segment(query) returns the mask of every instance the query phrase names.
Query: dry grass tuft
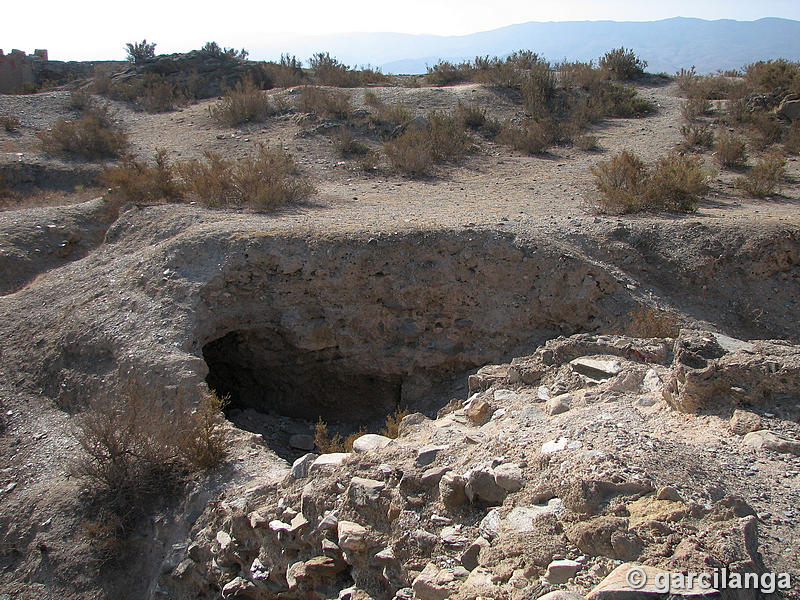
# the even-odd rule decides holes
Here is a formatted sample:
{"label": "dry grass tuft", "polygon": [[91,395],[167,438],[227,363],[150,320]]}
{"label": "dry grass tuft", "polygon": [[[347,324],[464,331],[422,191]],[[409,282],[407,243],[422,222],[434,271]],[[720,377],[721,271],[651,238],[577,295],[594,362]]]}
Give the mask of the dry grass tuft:
{"label": "dry grass tuft", "polygon": [[168,161],[166,149],[159,149],[155,152],[153,164],[129,158],[124,159],[121,165],[108,168],[101,174],[100,179],[103,185],[115,189],[125,201],[140,202],[177,201],[183,198],[184,190],[176,178],[174,166]]}
{"label": "dry grass tuft", "polygon": [[0,124],[6,132],[14,132],[18,130],[20,126],[20,121],[15,115],[8,114],[0,116]]}
{"label": "dry grass tuft", "polygon": [[737,169],[743,167],[747,159],[747,155],[745,142],[737,136],[724,131],[717,135],[714,147],[715,155],[720,165],[726,168]]}
{"label": "dry grass tuft", "polygon": [[754,198],[764,198],[778,192],[786,175],[786,160],[776,152],[772,152],[761,157],[751,169],[743,176],[736,179],[735,185]]}
{"label": "dry grass tuft", "polygon": [[278,112],[278,109],[273,107],[268,96],[259,89],[251,79],[236,83],[234,88],[227,90],[223,99],[214,106],[209,108],[210,116],[223,126],[233,127],[250,122],[262,122]]}
{"label": "dry grass tuft", "polygon": [[346,119],[350,112],[350,94],[339,90],[329,90],[314,86],[306,86],[302,88],[298,101],[298,108],[301,112],[312,113],[320,117],[338,119]]}

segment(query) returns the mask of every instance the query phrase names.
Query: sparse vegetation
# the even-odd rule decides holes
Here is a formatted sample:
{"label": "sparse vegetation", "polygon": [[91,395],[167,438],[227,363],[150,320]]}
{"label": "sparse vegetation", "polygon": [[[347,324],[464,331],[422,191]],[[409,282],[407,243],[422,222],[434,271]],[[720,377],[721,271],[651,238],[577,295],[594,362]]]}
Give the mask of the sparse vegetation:
{"label": "sparse vegetation", "polygon": [[736,179],[735,185],[743,190],[749,195],[755,198],[764,198],[778,192],[786,175],[785,168],[786,160],[776,152],[772,152],[760,157],[754,166],[743,176]]}
{"label": "sparse vegetation", "polygon": [[783,146],[786,153],[795,155],[800,153],[800,122],[794,122],[789,131],[784,138]]}
{"label": "sparse vegetation", "polygon": [[714,148],[715,155],[721,166],[728,168],[737,169],[743,167],[747,159],[746,146],[744,141],[737,136],[726,131],[722,131],[716,137]]}
{"label": "sparse vegetation", "polygon": [[127,135],[114,124],[112,115],[107,106],[98,106],[85,111],[79,120],[68,120],[62,119],[55,122],[50,129],[36,133],[41,141],[43,151],[49,154],[62,154],[91,160],[116,157],[120,156],[127,145]]}
{"label": "sparse vegetation", "polygon": [[155,57],[155,51],[156,43],[148,43],[146,39],[144,39],[140,42],[126,43],[125,47],[128,61],[134,64],[140,64],[150,59]]}
{"label": "sparse vegetation", "polygon": [[186,196],[196,199],[206,207],[244,207],[259,211],[275,209],[286,204],[304,199],[314,193],[314,187],[299,171],[290,155],[281,149],[269,149],[262,145],[256,154],[236,161],[224,158],[214,152],[206,152],[204,160],[193,160],[176,165],[176,169],[181,178]]}
{"label": "sparse vegetation", "polygon": [[708,116],[712,111],[712,106],[710,100],[702,97],[697,97],[695,98],[690,98],[681,105],[681,113],[685,120],[691,123],[695,121],[702,116]]}
{"label": "sparse vegetation", "polygon": [[465,130],[457,116],[439,111],[432,111],[428,116],[426,121],[421,123],[411,122],[402,134],[384,144],[384,151],[393,167],[399,171],[412,176],[420,176],[429,173],[432,163],[460,159],[473,148],[473,140]]}
{"label": "sparse vegetation", "polygon": [[20,126],[20,122],[19,118],[14,115],[10,114],[6,114],[1,116],[0,117],[0,124],[6,132],[14,132],[18,130]]}
{"label": "sparse vegetation", "polygon": [[356,87],[374,83],[385,83],[391,79],[379,71],[371,68],[353,69],[337,60],[327,52],[320,52],[313,55],[309,60],[309,64],[314,76],[315,84],[339,87]]}
{"label": "sparse vegetation", "polygon": [[250,122],[263,122],[279,110],[272,106],[269,97],[258,88],[251,79],[248,78],[237,83],[233,89],[227,90],[224,97],[214,106],[209,109],[212,118],[224,126],[233,127]]}
{"label": "sparse vegetation", "polygon": [[341,435],[337,433],[332,436],[329,433],[327,423],[320,417],[315,425],[314,438],[314,442],[317,449],[321,454],[339,452],[345,452],[344,440]]}
{"label": "sparse vegetation", "polygon": [[332,137],[337,150],[342,157],[349,158],[355,156],[365,156],[369,151],[369,147],[363,142],[356,139],[352,129],[348,127],[343,127],[336,130]]}
{"label": "sparse vegetation", "polygon": [[402,420],[409,414],[409,410],[404,407],[398,407],[393,413],[387,416],[384,426],[381,430],[379,434],[394,439],[399,438],[399,430]]}
{"label": "sparse vegetation", "polygon": [[515,149],[526,153],[530,155],[536,155],[545,152],[549,146],[553,143],[554,137],[551,124],[544,122],[538,122],[532,119],[528,119],[523,125],[517,125],[509,123],[504,124],[502,129],[498,137],[498,141]]}
{"label": "sparse vegetation", "polygon": [[302,67],[302,62],[297,59],[294,55],[282,54],[278,63],[272,63],[268,64],[268,68],[272,75],[276,87],[292,87],[303,83],[304,79],[304,73]]}
{"label": "sparse vegetation", "polygon": [[350,95],[344,91],[324,89],[316,86],[305,86],[301,91],[298,103],[298,109],[302,112],[313,113],[320,117],[339,119],[346,119],[350,112]]}
{"label": "sparse vegetation", "polygon": [[636,212],[644,208],[646,201],[646,183],[648,174],[646,166],[634,153],[623,151],[607,160],[599,163],[591,169],[595,179],[595,183],[602,196],[599,203],[602,210],[612,213],[619,213]]}
{"label": "sparse vegetation", "polygon": [[84,88],[74,89],[70,94],[70,98],[69,103],[70,107],[76,110],[82,111],[90,108],[93,104],[92,98],[88,91]]}
{"label": "sparse vegetation", "polygon": [[405,174],[412,176],[422,176],[428,173],[434,160],[431,138],[426,130],[414,128],[409,128],[400,136],[384,144],[383,150],[393,168]]}
{"label": "sparse vegetation", "polygon": [[580,135],[575,141],[575,145],[580,149],[584,151],[594,151],[599,148],[598,141],[598,137],[593,135]]}
{"label": "sparse vegetation", "polygon": [[222,57],[246,60],[250,53],[245,49],[235,50],[237,49],[231,48],[221,47],[217,42],[213,41],[211,42],[206,42],[200,50],[201,53],[214,57]]}

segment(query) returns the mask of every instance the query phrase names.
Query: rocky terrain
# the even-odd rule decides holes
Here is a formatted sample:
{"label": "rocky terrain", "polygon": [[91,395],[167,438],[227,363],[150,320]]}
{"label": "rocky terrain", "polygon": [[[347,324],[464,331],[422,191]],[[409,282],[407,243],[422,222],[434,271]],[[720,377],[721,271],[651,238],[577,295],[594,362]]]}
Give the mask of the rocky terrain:
{"label": "rocky terrain", "polygon": [[[608,600],[666,597],[652,586],[633,591],[624,574],[639,566],[654,579],[663,572],[790,573],[791,586],[769,593],[727,588],[673,594],[742,600],[766,597],[800,598],[800,395],[798,165],[791,157],[783,191],[764,200],[747,199],[733,184],[734,172],[718,171],[696,213],[614,217],[595,213],[590,168],[606,153],[629,148],[650,162],[680,140],[680,92],[675,84],[639,87],[660,108],[647,119],[608,119],[595,127],[602,153],[555,146],[545,157],[526,156],[487,140],[460,164],[438,167],[434,178],[409,179],[382,167],[367,174],[337,155],[321,121],[290,113],[235,129],[220,127],[208,115],[212,100],[154,116],[116,105],[136,156],[145,158],[164,145],[173,158],[199,157],[205,149],[241,157],[262,141],[287,148],[318,189],[309,201],[268,214],[202,208],[196,205],[123,202],[114,194],[90,186],[100,166],[46,157],[33,134],[71,111],[68,90],[0,98],[1,106],[21,115],[20,131],[0,134],[3,173],[27,192],[10,199],[0,217],[0,598],[82,600],[92,598],[354,598],[439,600],[449,598],[574,599]],[[72,467],[81,454],[74,427],[91,400],[117,397],[131,384],[157,398],[168,410],[195,405],[210,386],[230,399],[224,424],[229,444],[223,464],[187,478],[129,532],[117,561],[104,561],[90,526],[96,516]],[[383,101],[402,101],[420,114],[468,99],[485,103],[498,118],[515,118],[516,106],[483,85],[468,84],[446,88],[373,87]],[[318,417],[342,435],[360,432],[349,452],[322,452],[312,439]],[[397,408],[408,409],[394,439],[377,433]],[[292,89],[268,92],[292,99]]]}

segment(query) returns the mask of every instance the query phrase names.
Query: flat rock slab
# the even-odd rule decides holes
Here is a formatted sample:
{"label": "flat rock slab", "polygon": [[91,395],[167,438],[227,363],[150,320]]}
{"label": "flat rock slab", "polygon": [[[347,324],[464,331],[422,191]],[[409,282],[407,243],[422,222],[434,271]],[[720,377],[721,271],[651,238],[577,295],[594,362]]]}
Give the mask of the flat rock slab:
{"label": "flat rock slab", "polygon": [[365,434],[356,439],[353,444],[353,452],[357,454],[362,454],[372,450],[384,447],[390,443],[391,443],[392,439],[388,437],[376,434]]}
{"label": "flat rock slab", "polygon": [[570,365],[575,372],[595,380],[603,380],[608,379],[617,375],[622,371],[622,365],[620,361],[616,360],[605,360],[582,357],[570,361]]}
{"label": "flat rock slab", "polygon": [[351,453],[326,453],[328,454],[323,454],[314,460],[309,469],[309,473],[328,467],[340,467],[346,459],[351,456]]}

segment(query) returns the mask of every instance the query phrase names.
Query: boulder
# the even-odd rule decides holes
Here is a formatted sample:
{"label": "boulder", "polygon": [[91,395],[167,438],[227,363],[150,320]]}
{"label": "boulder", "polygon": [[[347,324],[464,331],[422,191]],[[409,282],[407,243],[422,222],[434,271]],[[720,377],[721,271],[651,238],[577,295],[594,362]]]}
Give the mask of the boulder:
{"label": "boulder", "polygon": [[549,563],[546,571],[545,578],[547,582],[555,585],[565,583],[570,579],[575,576],[582,566],[578,561],[563,559],[565,560],[555,560]]}
{"label": "boulder", "polygon": [[418,452],[416,460],[416,464],[419,466],[427,466],[433,463],[439,453],[449,448],[449,445],[429,445],[421,448]]}
{"label": "boulder", "polygon": [[499,511],[496,509],[491,509],[481,521],[479,525],[479,532],[482,537],[487,540],[490,541],[494,540],[500,533],[501,521]]}
{"label": "boulder", "polygon": [[571,394],[563,394],[551,398],[546,402],[545,411],[548,415],[553,416],[566,412],[570,409],[571,403]]}
{"label": "boulder", "polygon": [[549,515],[557,514],[563,510],[563,502],[558,498],[553,498],[546,503],[548,504],[525,506],[518,506],[514,508],[507,514],[503,524],[504,528],[521,533],[532,531],[535,529],[535,522],[539,519]]}
{"label": "boulder", "polygon": [[366,506],[377,501],[380,496],[381,492],[385,487],[385,482],[358,477],[353,477],[348,488],[348,497],[358,506]]}
{"label": "boulder", "polygon": [[490,419],[494,409],[491,404],[481,397],[475,397],[469,404],[465,410],[465,414],[471,421],[477,425],[481,425],[485,423]]}
{"label": "boulder", "polygon": [[495,478],[495,474],[493,469],[484,467],[471,470],[468,475],[465,490],[467,498],[470,502],[482,502],[491,505],[500,505],[504,501],[508,491],[499,485]]}
{"label": "boulder", "polygon": [[291,472],[292,477],[296,479],[305,478],[308,474],[312,465],[318,457],[318,455],[313,453],[308,453],[295,460],[292,465]]}
{"label": "boulder", "polygon": [[620,360],[605,360],[582,357],[571,360],[570,365],[575,372],[594,380],[604,380],[609,379],[619,374],[622,370],[622,366]]}
{"label": "boulder", "polygon": [[463,476],[450,472],[443,474],[439,482],[439,488],[440,498],[445,507],[452,509],[457,507],[465,503],[467,499],[465,490],[466,480]]}
{"label": "boulder", "polygon": [[745,446],[758,450],[763,449],[772,451],[778,453],[800,455],[800,441],[791,440],[787,440],[778,436],[769,430],[760,430],[748,433],[743,440]]}
{"label": "boulder", "polygon": [[412,584],[412,588],[416,597],[420,600],[444,600],[453,594],[456,588],[455,581],[455,577],[449,569],[441,569],[433,563],[428,563],[423,570],[414,580]]}
{"label": "boulder", "polygon": [[314,460],[309,469],[309,473],[312,473],[318,470],[333,467],[338,467],[342,465],[345,460],[352,455],[349,453],[329,453],[321,455]]}
{"label": "boulder", "polygon": [[380,448],[384,447],[390,443],[392,439],[388,437],[376,434],[365,434],[356,439],[353,444],[353,452],[357,454],[361,454]]}
{"label": "boulder", "polygon": [[787,98],[782,101],[775,111],[777,115],[790,121],[795,122],[800,120],[800,100],[796,99],[789,99]]}
{"label": "boulder", "polygon": [[349,521],[339,521],[337,529],[339,547],[344,550],[357,551],[362,551],[366,549],[366,541],[367,531],[365,527],[357,523]]}
{"label": "boulder", "polygon": [[474,540],[464,552],[460,555],[460,562],[463,567],[470,571],[474,570],[478,566],[479,562],[478,561],[480,553],[484,548],[490,548],[490,542],[484,537],[480,536]]}
{"label": "boulder", "polygon": [[494,468],[494,475],[497,485],[510,493],[518,491],[523,487],[524,481],[521,468],[516,463],[505,463]]}
{"label": "boulder", "polygon": [[762,420],[758,415],[750,411],[736,409],[733,414],[729,422],[729,428],[732,433],[743,436],[751,432],[761,430],[762,428]]}

